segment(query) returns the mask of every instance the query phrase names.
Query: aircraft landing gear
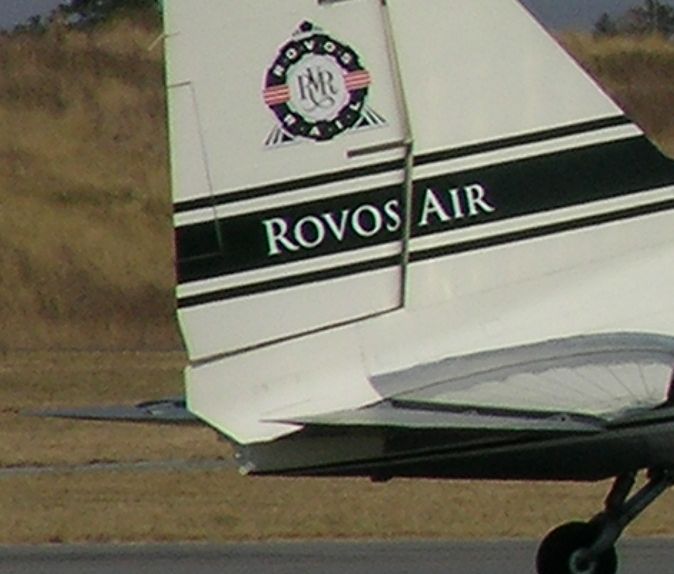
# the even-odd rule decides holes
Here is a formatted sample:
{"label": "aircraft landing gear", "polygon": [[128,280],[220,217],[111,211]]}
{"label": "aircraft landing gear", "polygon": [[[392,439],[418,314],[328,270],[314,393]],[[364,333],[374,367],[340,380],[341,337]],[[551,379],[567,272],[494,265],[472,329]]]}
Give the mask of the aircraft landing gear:
{"label": "aircraft landing gear", "polygon": [[650,470],[649,480],[638,492],[628,499],[636,479],[636,472],[631,472],[617,477],[611,490],[605,501],[605,510],[597,515],[589,523],[575,522],[565,524],[551,531],[542,542],[537,555],[536,562],[538,574],[615,574],[617,570],[617,559],[615,544],[627,525],[636,518],[667,489],[674,484],[674,473],[668,470]]}
{"label": "aircraft landing gear", "polygon": [[594,559],[588,559],[585,555],[599,535],[598,529],[591,523],[577,522],[571,522],[556,528],[547,535],[540,546],[537,558],[537,567],[539,574],[614,574],[617,569],[617,556],[613,545]]}

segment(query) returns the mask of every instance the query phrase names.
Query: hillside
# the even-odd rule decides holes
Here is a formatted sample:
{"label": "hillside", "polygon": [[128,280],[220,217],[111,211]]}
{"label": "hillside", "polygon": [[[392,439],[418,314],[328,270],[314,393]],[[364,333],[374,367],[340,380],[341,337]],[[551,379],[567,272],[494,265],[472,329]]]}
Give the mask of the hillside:
{"label": "hillside", "polygon": [[[54,24],[45,34],[0,35],[0,226],[0,315],[3,327],[0,337],[0,349],[150,349],[179,348],[180,342],[174,325],[172,232],[168,182],[161,42],[151,52],[148,48],[159,34],[156,21],[119,20],[91,31],[74,31]],[[562,41],[576,56],[668,152],[674,155],[674,84],[674,46],[656,39],[596,41],[588,37],[570,36]]]}
{"label": "hillside", "polygon": [[668,42],[657,36],[653,37],[637,38],[622,37],[598,39],[588,35],[568,34],[561,38],[561,43],[602,86],[626,112],[628,116],[635,120],[656,144],[670,157],[674,157],[674,86],[671,80],[674,76],[674,43]]}
{"label": "hillside", "polygon": [[43,35],[24,34],[0,38],[0,180],[2,195],[0,250],[0,314],[3,324],[0,348],[176,348],[179,344],[173,325],[173,278],[171,214],[168,183],[161,43],[151,53],[147,48],[158,35],[157,28],[145,22],[135,23],[125,20],[90,32],[74,31],[55,26]]}

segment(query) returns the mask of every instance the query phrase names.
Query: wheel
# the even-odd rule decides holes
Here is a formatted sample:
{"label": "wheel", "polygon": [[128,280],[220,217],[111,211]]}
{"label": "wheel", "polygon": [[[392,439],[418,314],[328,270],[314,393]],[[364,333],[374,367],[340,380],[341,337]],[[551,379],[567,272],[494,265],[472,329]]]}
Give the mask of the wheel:
{"label": "wheel", "polygon": [[573,522],[562,525],[551,531],[545,538],[539,548],[536,560],[537,574],[615,574],[617,570],[617,555],[614,547],[610,548],[593,561],[583,561],[579,551],[590,547],[596,539],[599,533],[596,526],[581,522]]}

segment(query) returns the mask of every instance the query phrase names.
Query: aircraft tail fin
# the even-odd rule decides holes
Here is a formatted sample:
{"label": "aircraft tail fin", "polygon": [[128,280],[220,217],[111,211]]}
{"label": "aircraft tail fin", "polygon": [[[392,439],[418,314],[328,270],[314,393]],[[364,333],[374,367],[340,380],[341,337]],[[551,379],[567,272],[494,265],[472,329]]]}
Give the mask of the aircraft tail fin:
{"label": "aircraft tail fin", "polygon": [[271,5],[263,1],[205,0],[197,9],[187,0],[165,2],[168,91],[178,264],[178,311],[192,365],[187,372],[189,408],[241,443],[271,440],[302,427],[269,421],[294,420],[375,403],[382,398],[370,378],[443,358],[597,332],[671,332],[674,312],[667,286],[672,284],[672,223],[674,167],[644,138],[643,134],[515,0],[386,0],[291,0]]}

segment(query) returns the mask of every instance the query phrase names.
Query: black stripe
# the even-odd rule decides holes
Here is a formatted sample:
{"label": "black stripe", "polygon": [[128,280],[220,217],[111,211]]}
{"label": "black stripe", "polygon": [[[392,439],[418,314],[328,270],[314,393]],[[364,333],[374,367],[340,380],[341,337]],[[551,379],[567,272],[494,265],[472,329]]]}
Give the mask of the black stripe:
{"label": "black stripe", "polygon": [[425,154],[415,157],[415,165],[421,166],[426,164],[450,160],[502,149],[535,143],[539,143],[548,140],[591,132],[632,123],[630,119],[621,115],[564,126],[527,134],[520,135],[462,147]]}
{"label": "black stripe", "polygon": [[[610,199],[674,184],[674,162],[665,158],[643,136],[579,148],[415,181],[412,208],[412,237],[425,236]],[[337,196],[177,228],[178,282],[184,283],[291,263],[401,241],[400,208],[402,184]],[[361,221],[372,228],[374,215],[379,217],[378,229],[366,238],[353,224],[358,213],[364,216]],[[490,208],[469,210],[469,191],[477,189],[484,193],[484,204]],[[292,244],[286,249],[272,238],[281,234]],[[282,226],[287,230],[282,234],[269,232]],[[299,244],[298,229],[306,247]],[[456,211],[459,204],[463,212]]]}
{"label": "black stripe", "polygon": [[345,277],[395,266],[400,265],[400,256],[396,256],[377,259],[319,271],[310,272],[253,284],[218,290],[213,292],[179,298],[178,303],[178,308],[182,308],[210,303],[245,296],[312,283]]}
{"label": "black stripe", "polygon": [[[370,205],[379,212],[384,212],[386,203],[400,197],[401,190],[399,186],[390,186],[347,195],[332,197],[283,208],[271,209],[221,220],[180,227],[176,229],[176,248],[178,259],[178,282],[183,283],[291,263],[327,255],[380,245],[400,238],[400,233],[385,230],[369,238],[359,237],[351,231],[346,233],[341,241],[326,230],[326,236],[318,249],[285,252],[270,256],[270,246],[264,222],[272,220],[297,222],[305,218],[328,212],[336,214],[334,220],[339,227],[341,214],[359,205]],[[316,230],[308,225],[307,236]],[[387,221],[390,229],[393,222]]]}
{"label": "black stripe", "polygon": [[[577,219],[459,243],[426,250],[413,252],[410,257],[411,262],[416,262],[480,250],[586,228],[604,224],[627,220],[670,210],[674,210],[674,199],[661,202]],[[399,265],[401,257],[395,256],[319,271],[206,293],[198,295],[180,298],[177,307],[183,308],[211,303],[311,283],[346,277]]]}
{"label": "black stripe", "polygon": [[379,164],[361,167],[330,173],[270,184],[248,189],[185,201],[174,204],[174,213],[181,213],[193,210],[244,201],[301,189],[320,186],[362,177],[372,176],[404,169],[404,160],[400,159]]}
{"label": "black stripe", "polygon": [[412,262],[422,261],[440,257],[459,254],[552,235],[620,221],[632,219],[670,210],[674,210],[674,199],[662,202],[615,211],[537,227],[478,239],[425,250],[412,253],[410,258]]}
{"label": "black stripe", "polygon": [[[427,189],[444,190],[478,182],[487,190],[489,201],[496,213],[469,217],[451,222],[451,230],[575,206],[625,196],[674,184],[674,162],[664,156],[643,136],[639,136],[606,143],[557,152],[469,170],[456,174],[440,175],[415,182],[415,196]],[[427,225],[413,229],[413,236],[429,235],[449,230],[447,224],[436,218]],[[413,221],[420,221],[422,206],[421,198],[415,197],[413,208]],[[435,194],[443,199],[442,192]]]}
{"label": "black stripe", "polygon": [[[296,190],[324,185],[361,177],[376,175],[405,168],[403,160],[395,160],[379,164],[355,168],[324,174],[280,182],[232,192],[174,203],[174,212],[179,213],[263,197]],[[424,165],[435,162],[444,161],[496,150],[581,134],[632,123],[626,116],[620,115],[545,130],[442,151],[416,156],[414,161],[415,165]]]}

